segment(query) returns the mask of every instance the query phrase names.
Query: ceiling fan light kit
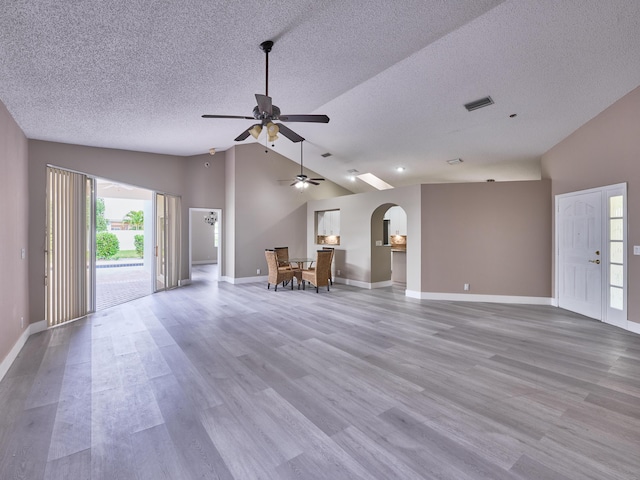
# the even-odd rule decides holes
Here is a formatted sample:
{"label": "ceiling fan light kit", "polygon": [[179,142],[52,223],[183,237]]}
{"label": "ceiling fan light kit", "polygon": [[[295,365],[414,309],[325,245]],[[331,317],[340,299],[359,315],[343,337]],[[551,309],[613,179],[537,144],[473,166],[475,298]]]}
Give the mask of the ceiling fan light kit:
{"label": "ceiling fan light kit", "polygon": [[255,94],[257,104],[254,108],[251,117],[247,116],[225,115],[202,115],[203,118],[226,119],[238,119],[257,120],[261,123],[252,125],[234,139],[236,141],[242,141],[251,136],[257,139],[265,126],[267,130],[267,142],[273,142],[278,138],[277,134],[280,133],[294,143],[301,142],[305,139],[281,123],[274,123],[277,119],[281,122],[297,122],[328,123],[330,118],[326,115],[307,114],[293,115],[282,115],[279,107],[273,104],[268,90],[269,68],[269,53],[273,46],[273,41],[268,40],[260,44],[260,48],[265,54],[265,94]]}

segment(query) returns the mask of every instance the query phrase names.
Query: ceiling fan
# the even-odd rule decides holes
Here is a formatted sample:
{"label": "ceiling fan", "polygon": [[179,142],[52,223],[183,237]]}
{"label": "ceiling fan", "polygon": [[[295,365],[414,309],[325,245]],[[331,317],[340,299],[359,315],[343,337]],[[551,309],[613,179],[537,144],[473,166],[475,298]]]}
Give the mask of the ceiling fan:
{"label": "ceiling fan", "polygon": [[281,123],[274,123],[274,121],[287,122],[304,122],[325,123],[329,123],[329,117],[325,115],[301,114],[303,115],[282,115],[280,110],[277,106],[272,104],[272,100],[268,92],[268,85],[269,65],[268,61],[269,53],[273,46],[273,41],[269,41],[261,42],[260,47],[265,53],[266,62],[265,89],[265,94],[255,94],[257,104],[253,111],[253,116],[215,115],[202,114],[202,118],[226,118],[256,120],[260,122],[251,126],[234,139],[236,141],[243,141],[250,135],[257,139],[264,127],[266,127],[268,136],[268,141],[273,141],[277,139],[277,133],[280,133],[293,142],[301,142],[305,139]]}
{"label": "ceiling fan", "polygon": [[300,170],[300,174],[296,176],[294,182],[289,186],[294,186],[301,189],[307,188],[309,184],[315,185],[319,185],[318,182],[326,180],[323,178],[310,178],[303,173],[303,143],[301,140],[300,145],[301,150],[300,165],[301,169]]}

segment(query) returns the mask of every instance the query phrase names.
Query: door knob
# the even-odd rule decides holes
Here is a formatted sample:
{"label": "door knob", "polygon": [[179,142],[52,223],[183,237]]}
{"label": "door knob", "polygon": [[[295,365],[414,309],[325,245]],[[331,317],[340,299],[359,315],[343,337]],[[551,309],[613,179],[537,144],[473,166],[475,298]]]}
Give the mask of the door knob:
{"label": "door knob", "polygon": [[589,260],[590,263],[600,264],[601,263],[599,259],[595,260]]}

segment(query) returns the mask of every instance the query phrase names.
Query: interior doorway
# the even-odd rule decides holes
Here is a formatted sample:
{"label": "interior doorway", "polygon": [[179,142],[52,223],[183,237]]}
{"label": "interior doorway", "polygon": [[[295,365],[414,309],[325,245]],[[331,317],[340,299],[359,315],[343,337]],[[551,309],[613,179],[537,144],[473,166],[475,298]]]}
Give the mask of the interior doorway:
{"label": "interior doorway", "polygon": [[222,210],[214,208],[189,208],[189,279],[193,282],[197,274],[201,275],[205,273],[209,281],[218,281],[221,275],[222,243]]}
{"label": "interior doorway", "polygon": [[556,198],[556,295],[559,307],[624,328],[627,327],[627,241],[626,183],[559,195]]}

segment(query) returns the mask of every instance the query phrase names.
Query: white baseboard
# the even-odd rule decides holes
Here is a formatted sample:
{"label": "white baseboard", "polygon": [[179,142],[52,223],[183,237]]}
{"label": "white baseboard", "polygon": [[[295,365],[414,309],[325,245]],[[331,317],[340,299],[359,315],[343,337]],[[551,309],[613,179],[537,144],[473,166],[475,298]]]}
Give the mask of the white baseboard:
{"label": "white baseboard", "polygon": [[406,290],[405,295],[408,297],[426,300],[441,300],[450,301],[473,302],[495,303],[516,304],[545,305],[552,305],[553,298],[547,297],[536,297],[520,296],[498,295],[467,294],[457,293],[421,292],[420,292]]}
{"label": "white baseboard", "polygon": [[629,321],[627,321],[627,330],[632,332],[635,333],[640,334],[640,323],[633,322]]}
{"label": "white baseboard", "polygon": [[377,282],[373,283],[360,281],[346,278],[336,277],[332,280],[336,283],[338,283],[365,289],[372,289],[388,287],[393,285],[392,281]]}
{"label": "white baseboard", "polygon": [[217,260],[201,260],[199,261],[192,261],[192,265],[201,265],[216,264],[218,263]]}
{"label": "white baseboard", "polygon": [[183,280],[179,280],[178,284],[181,288],[183,286],[190,285],[192,283],[191,279],[181,279]]}
{"label": "white baseboard", "polygon": [[46,321],[44,320],[30,324],[23,332],[7,356],[0,364],[0,380],[2,380],[17,357],[30,335],[40,332],[46,329]]}
{"label": "white baseboard", "polygon": [[221,276],[219,280],[225,282],[233,284],[242,284],[260,282],[267,282],[269,276],[262,276],[246,277],[236,278],[225,276]]}

